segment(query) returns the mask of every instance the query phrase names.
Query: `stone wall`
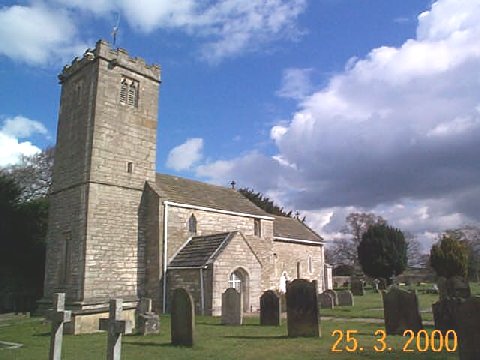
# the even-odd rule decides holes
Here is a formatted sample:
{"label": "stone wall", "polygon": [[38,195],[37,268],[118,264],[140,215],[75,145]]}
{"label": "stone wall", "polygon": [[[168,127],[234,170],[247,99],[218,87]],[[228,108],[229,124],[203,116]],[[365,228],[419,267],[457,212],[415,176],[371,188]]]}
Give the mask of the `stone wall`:
{"label": "stone wall", "polygon": [[261,265],[257,258],[254,254],[246,241],[241,234],[236,234],[233,238],[216,259],[213,266],[212,303],[212,314],[216,316],[221,315],[222,294],[229,286],[229,280],[230,274],[239,268],[247,274],[248,302],[248,311],[258,311],[260,306],[259,300],[262,292],[261,283],[261,276],[262,270]]}
{"label": "stone wall", "polygon": [[[297,278],[297,263],[300,263],[300,278],[310,280],[318,280],[318,291],[321,292],[324,290],[324,261],[323,246],[302,244],[287,242],[273,241],[274,265],[274,270],[272,276],[276,280],[274,288],[279,289],[280,279],[283,272],[286,272],[288,281]],[[312,270],[310,273],[308,266],[309,256],[311,256],[312,266]]]}

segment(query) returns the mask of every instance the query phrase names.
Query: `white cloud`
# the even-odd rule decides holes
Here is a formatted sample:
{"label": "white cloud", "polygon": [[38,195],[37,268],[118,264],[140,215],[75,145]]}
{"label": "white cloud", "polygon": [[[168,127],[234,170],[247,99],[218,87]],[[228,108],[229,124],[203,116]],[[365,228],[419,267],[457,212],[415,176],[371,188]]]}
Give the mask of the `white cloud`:
{"label": "white cloud", "polygon": [[86,46],[77,40],[77,33],[75,24],[71,15],[65,10],[48,7],[37,1],[34,5],[28,6],[17,5],[0,8],[0,48],[0,54],[32,65],[44,65],[53,63],[64,62],[84,50]]}
{"label": "white cloud", "polygon": [[40,122],[21,116],[16,116],[12,118],[6,118],[3,123],[3,125],[0,129],[0,167],[17,163],[22,155],[29,156],[42,151],[38,147],[34,145],[29,141],[21,141],[18,139],[23,139],[38,133],[45,136],[49,136],[47,130]]}
{"label": "white cloud", "polygon": [[169,153],[167,159],[166,166],[177,171],[186,170],[190,169],[192,165],[199,161],[202,157],[203,143],[203,139],[199,138],[192,138],[186,140],[186,142],[173,148]]}
{"label": "white cloud", "polygon": [[281,87],[276,94],[281,97],[289,98],[297,100],[301,100],[311,93],[312,89],[312,85],[310,79],[312,69],[305,69],[291,68],[283,71],[283,74]]}
{"label": "white cloud", "polygon": [[[307,214],[321,211],[316,217],[316,225],[333,234],[344,221],[346,214],[352,210],[375,211],[395,225],[420,234],[431,234],[468,223],[480,221],[480,164],[477,157],[480,152],[480,120],[478,95],[480,91],[480,3],[476,1],[438,0],[430,10],[418,16],[417,38],[407,40],[402,46],[373,48],[366,57],[349,61],[343,72],[333,76],[325,87],[300,100],[299,109],[290,120],[272,128],[269,135],[277,147],[275,166],[263,161],[252,162],[250,155],[223,161],[230,165],[221,172],[209,176],[217,182],[236,177],[241,178],[257,191],[281,194],[279,200],[289,208],[299,209]],[[324,209],[335,209],[328,225],[324,224]],[[257,170],[269,168],[269,175]],[[264,159],[269,157],[256,154],[256,159]]]}

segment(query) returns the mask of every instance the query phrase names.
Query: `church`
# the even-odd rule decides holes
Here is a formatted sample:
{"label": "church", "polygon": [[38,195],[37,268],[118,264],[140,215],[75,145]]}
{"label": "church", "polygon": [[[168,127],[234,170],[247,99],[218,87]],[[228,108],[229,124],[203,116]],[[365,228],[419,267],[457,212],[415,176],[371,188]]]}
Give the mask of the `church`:
{"label": "church", "polygon": [[319,293],[326,289],[329,270],[324,261],[324,244],[322,238],[298,219],[271,215],[256,206],[235,189],[213,185],[170,175],[156,173],[156,152],[158,103],[161,67],[146,64],[143,59],[131,57],[124,49],[111,49],[108,43],[99,40],[94,49],[88,49],[81,58],[76,58],[60,73],[61,94],[55,159],[50,197],[44,295],[39,305],[47,310],[55,292],[66,292],[66,309],[72,310],[72,319],[67,331],[75,334],[96,331],[99,317],[107,317],[109,298],[123,298],[125,318],[134,321],[135,308],[141,296],[153,299],[154,311],[161,313],[169,312],[169,302],[173,290],[178,287],[186,288],[194,298],[196,314],[221,315],[221,294],[230,286],[242,293],[244,312],[258,312],[260,294],[266,290],[285,291],[285,281],[297,278],[317,280]]}

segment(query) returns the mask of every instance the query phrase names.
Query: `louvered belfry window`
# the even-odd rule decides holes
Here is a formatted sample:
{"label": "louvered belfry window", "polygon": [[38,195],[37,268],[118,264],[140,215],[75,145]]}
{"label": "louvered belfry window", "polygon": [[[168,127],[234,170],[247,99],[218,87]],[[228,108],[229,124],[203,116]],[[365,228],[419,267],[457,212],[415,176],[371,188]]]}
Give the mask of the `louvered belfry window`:
{"label": "louvered belfry window", "polygon": [[134,107],[138,107],[138,91],[139,85],[137,81],[124,77],[123,77],[121,82],[120,91],[120,103]]}

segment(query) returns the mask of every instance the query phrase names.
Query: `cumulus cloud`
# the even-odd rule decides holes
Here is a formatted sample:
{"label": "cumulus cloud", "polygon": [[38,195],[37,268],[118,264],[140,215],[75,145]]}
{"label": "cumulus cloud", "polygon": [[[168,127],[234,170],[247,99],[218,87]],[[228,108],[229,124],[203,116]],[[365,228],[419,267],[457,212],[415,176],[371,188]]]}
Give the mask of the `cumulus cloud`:
{"label": "cumulus cloud", "polygon": [[[248,168],[244,158],[231,159],[225,178],[246,177],[258,191],[280,190],[287,206],[314,214],[325,209],[339,213],[343,223],[346,209],[372,210],[389,219],[391,223],[419,233],[429,234],[466,223],[479,221],[480,185],[480,163],[477,158],[480,151],[480,77],[480,3],[471,1],[439,0],[418,17],[417,36],[398,47],[381,47],[372,49],[366,57],[349,61],[344,71],[332,77],[325,87],[300,100],[299,109],[290,120],[272,128],[270,136],[277,148],[276,159],[290,166],[277,166],[278,176],[283,181],[266,183],[256,169],[264,165],[253,164]],[[324,212],[318,217],[317,224],[326,229]],[[329,223],[339,223],[334,214]]]}
{"label": "cumulus cloud", "polygon": [[32,65],[43,65],[65,61],[74,55],[82,52],[87,46],[78,40],[76,26],[70,13],[65,10],[48,7],[37,1],[34,5],[20,5],[8,6],[0,8],[0,48],[0,54]]}
{"label": "cumulus cloud", "polygon": [[192,165],[199,161],[202,157],[203,143],[203,138],[192,138],[186,140],[186,142],[173,148],[169,153],[167,158],[166,165],[169,168],[178,171],[191,169]]}
{"label": "cumulus cloud", "polygon": [[25,139],[37,133],[48,137],[48,132],[42,123],[22,116],[16,116],[14,117],[5,119],[1,128],[0,129],[0,167],[17,163],[20,159],[22,155],[29,156],[42,151],[38,147],[34,145],[29,141],[20,141],[20,139]]}
{"label": "cumulus cloud", "polygon": [[283,75],[281,87],[276,94],[281,97],[289,98],[297,100],[300,100],[311,94],[312,88],[310,77],[312,69],[305,69],[292,68],[284,70]]}

